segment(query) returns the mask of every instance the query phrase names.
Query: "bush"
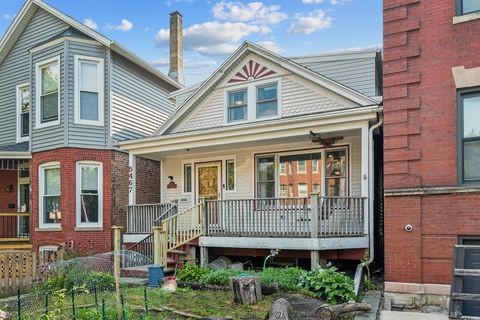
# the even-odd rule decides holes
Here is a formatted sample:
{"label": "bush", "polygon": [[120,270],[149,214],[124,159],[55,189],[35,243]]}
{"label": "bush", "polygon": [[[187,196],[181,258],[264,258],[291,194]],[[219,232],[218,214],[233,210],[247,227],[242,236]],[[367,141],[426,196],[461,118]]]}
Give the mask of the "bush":
{"label": "bush", "polygon": [[334,304],[343,303],[356,298],[354,291],[354,284],[353,280],[342,272],[338,272],[335,267],[330,267],[330,268],[311,271],[300,277],[299,282],[299,287],[303,288],[313,293],[316,298],[327,300],[329,303]]}
{"label": "bush", "polygon": [[307,272],[297,267],[292,267],[290,268],[267,268],[259,275],[262,283],[277,283],[281,289],[289,291],[294,291],[298,289],[298,282],[301,276],[302,276]]}
{"label": "bush", "polygon": [[202,275],[201,281],[202,283],[212,285],[229,285],[229,278],[231,277],[246,273],[242,270],[224,269],[217,269],[219,270],[214,270],[210,271],[203,276]]}
{"label": "bush", "polygon": [[90,272],[86,274],[85,281],[86,288],[91,291],[96,287],[97,290],[101,291],[112,290],[115,286],[115,279],[113,275],[109,273],[101,272]]}
{"label": "bush", "polygon": [[181,269],[180,269],[177,277],[179,281],[194,282],[200,282],[201,278],[211,270],[209,269],[198,266],[194,264],[187,264]]}
{"label": "bush", "polygon": [[45,289],[52,291],[64,289],[69,290],[75,286],[83,285],[87,289],[91,291],[96,287],[98,291],[111,290],[115,287],[115,278],[109,273],[89,271],[90,272],[78,272],[78,270],[66,268],[58,268],[51,272],[45,284]]}

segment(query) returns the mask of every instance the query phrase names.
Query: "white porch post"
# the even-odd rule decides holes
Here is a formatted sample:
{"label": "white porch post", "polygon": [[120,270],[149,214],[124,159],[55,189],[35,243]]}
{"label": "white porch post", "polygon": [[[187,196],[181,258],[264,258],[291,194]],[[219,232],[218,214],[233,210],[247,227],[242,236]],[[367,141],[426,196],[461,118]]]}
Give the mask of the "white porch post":
{"label": "white porch post", "polygon": [[368,122],[366,125],[362,126],[361,131],[361,175],[362,173],[361,182],[361,196],[365,198],[364,207],[364,234],[369,234],[369,203],[370,199],[368,199],[369,195],[369,178],[370,180],[369,171],[369,127]]}
{"label": "white porch post", "polygon": [[129,201],[129,205],[135,205],[136,203],[136,156],[132,154],[129,154]]}

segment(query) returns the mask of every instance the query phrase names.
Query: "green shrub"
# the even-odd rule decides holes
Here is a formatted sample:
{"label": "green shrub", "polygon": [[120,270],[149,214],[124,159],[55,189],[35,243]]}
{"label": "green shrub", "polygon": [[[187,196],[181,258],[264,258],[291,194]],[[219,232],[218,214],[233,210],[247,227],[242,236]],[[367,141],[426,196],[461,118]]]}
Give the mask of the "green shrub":
{"label": "green shrub", "polygon": [[294,291],[298,289],[298,282],[301,276],[302,276],[307,272],[297,267],[291,267],[289,268],[267,268],[259,274],[261,282],[264,283],[277,283],[281,289],[289,291]]}
{"label": "green shrub", "polygon": [[45,284],[45,288],[50,291],[65,289],[69,290],[73,287],[83,285],[88,290],[92,291],[95,285],[98,291],[112,290],[115,285],[115,278],[109,273],[89,271],[90,272],[78,272],[74,269],[64,268],[58,268],[51,272]]}
{"label": "green shrub", "polygon": [[101,272],[90,272],[86,274],[85,279],[85,284],[87,289],[91,291],[93,290],[96,285],[96,290],[103,291],[112,290],[115,286],[115,279],[113,275],[109,273]]}
{"label": "green shrub", "polygon": [[199,282],[203,276],[209,272],[210,272],[210,269],[205,268],[198,266],[194,264],[187,264],[181,269],[180,269],[177,277],[179,281],[194,282]]}
{"label": "green shrub", "polygon": [[330,268],[311,271],[300,277],[298,286],[313,293],[314,296],[320,299],[324,299],[333,304],[343,303],[356,298],[354,291],[354,284],[353,280],[342,272],[338,272],[335,267],[330,267]]}
{"label": "green shrub", "polygon": [[219,269],[217,270],[213,270],[209,272],[202,276],[201,281],[202,283],[210,285],[220,285],[226,286],[224,285],[229,285],[229,278],[231,277],[246,273],[242,270],[224,269]]}

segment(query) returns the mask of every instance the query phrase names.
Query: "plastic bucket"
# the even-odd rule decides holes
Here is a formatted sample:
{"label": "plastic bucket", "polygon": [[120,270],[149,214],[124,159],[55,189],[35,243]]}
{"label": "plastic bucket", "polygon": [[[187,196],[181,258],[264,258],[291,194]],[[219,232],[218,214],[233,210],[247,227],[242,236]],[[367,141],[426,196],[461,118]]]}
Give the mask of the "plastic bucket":
{"label": "plastic bucket", "polygon": [[148,266],[148,287],[157,287],[164,276],[164,271],[163,266]]}

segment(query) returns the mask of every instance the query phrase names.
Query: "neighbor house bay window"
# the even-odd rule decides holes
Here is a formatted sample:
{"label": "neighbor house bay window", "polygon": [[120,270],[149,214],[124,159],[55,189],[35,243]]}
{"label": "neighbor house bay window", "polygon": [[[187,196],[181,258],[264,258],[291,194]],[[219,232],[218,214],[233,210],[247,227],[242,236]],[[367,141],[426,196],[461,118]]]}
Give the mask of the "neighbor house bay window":
{"label": "neighbor house bay window", "polygon": [[75,122],[80,124],[101,125],[103,124],[103,89],[104,84],[103,75],[103,59],[91,57],[75,56],[75,68],[76,72],[75,81]]}
{"label": "neighbor house bay window", "polygon": [[277,88],[277,83],[265,86],[257,87],[257,118],[266,117],[273,117],[278,115],[278,111]]}
{"label": "neighbor house bay window", "polygon": [[60,227],[61,217],[61,194],[60,171],[60,163],[50,163],[39,166],[39,200],[40,228]]}
{"label": "neighbor house bay window", "polygon": [[59,93],[60,89],[59,84],[60,82],[59,57],[37,64],[37,75],[36,79],[37,83],[37,101],[39,102],[37,116],[37,127],[40,127],[52,124],[59,124]]}
{"label": "neighbor house bay window", "polygon": [[228,93],[228,122],[232,122],[241,121],[247,120],[247,106],[248,102],[247,97],[247,90],[241,90],[243,91],[231,92]]}
{"label": "neighbor house bay window", "polygon": [[459,174],[463,183],[475,182],[476,183],[480,182],[480,98],[480,92],[471,92],[460,95],[459,130],[459,134],[460,148],[459,152],[461,161],[459,161]]}
{"label": "neighbor house bay window", "polygon": [[76,178],[77,184],[77,222],[77,227],[102,227],[103,210],[102,199],[102,164],[95,162],[77,162],[77,174]]}

